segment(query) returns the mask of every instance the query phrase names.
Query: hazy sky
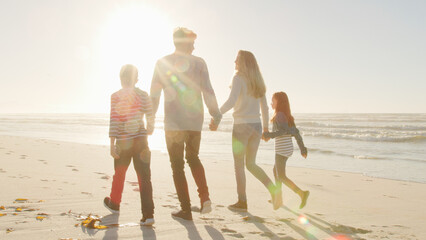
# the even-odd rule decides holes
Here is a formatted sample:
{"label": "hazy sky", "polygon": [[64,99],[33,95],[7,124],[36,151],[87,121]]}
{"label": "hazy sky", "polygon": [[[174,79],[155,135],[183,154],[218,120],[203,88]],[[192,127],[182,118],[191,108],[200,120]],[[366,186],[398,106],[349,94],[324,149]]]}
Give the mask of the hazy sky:
{"label": "hazy sky", "polygon": [[138,87],[148,91],[156,59],[173,52],[172,31],[177,26],[186,26],[198,34],[194,54],[205,59],[209,68],[211,80],[220,105],[225,101],[229,93],[228,87],[234,72],[234,60],[239,49],[252,51],[256,56],[267,86],[268,102],[273,92],[284,91],[288,93],[293,112],[305,113],[316,112],[426,112],[426,1],[363,0],[345,1],[338,0],[306,1],[267,0],[263,1],[191,0],[176,1],[172,0],[121,1],[103,0],[0,0],[0,113],[52,112],[109,112],[109,95],[120,88],[118,73],[122,64],[131,63],[139,67],[140,73]]}

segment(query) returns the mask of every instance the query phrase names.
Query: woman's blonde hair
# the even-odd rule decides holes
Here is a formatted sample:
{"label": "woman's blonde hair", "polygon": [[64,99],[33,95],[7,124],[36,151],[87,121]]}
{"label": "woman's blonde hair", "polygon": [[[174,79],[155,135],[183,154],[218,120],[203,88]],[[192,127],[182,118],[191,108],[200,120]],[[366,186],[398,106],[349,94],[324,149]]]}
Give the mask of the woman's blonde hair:
{"label": "woman's blonde hair", "polygon": [[264,96],[266,92],[266,87],[261,73],[258,65],[256,59],[252,53],[248,51],[240,50],[238,54],[237,62],[238,66],[237,74],[244,76],[247,81],[248,91],[249,94],[256,98],[260,98]]}

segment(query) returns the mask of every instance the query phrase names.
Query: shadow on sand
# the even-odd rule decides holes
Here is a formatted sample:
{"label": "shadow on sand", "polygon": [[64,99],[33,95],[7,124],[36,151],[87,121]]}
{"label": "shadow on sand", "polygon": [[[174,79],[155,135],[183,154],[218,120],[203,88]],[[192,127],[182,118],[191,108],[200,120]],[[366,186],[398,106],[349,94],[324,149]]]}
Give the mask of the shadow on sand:
{"label": "shadow on sand", "polygon": [[[137,223],[123,224],[119,225],[119,214],[109,214],[111,215],[104,216],[101,220],[103,225],[109,226],[107,230],[106,228],[105,234],[103,238],[105,240],[112,240],[119,239],[118,232],[119,228],[122,227],[134,227],[140,225]],[[154,240],[156,239],[156,235],[155,231],[153,227],[150,227],[140,226],[140,230],[142,231],[142,239],[147,239]]]}
{"label": "shadow on sand", "polygon": [[[201,240],[203,239],[200,235],[196,226],[193,221],[184,220],[182,219],[173,217],[174,220],[178,222],[186,228],[188,235],[188,239],[193,240]],[[205,229],[212,239],[216,239],[220,240],[225,239],[220,231],[219,231],[212,226],[208,225],[204,225]]]}
{"label": "shadow on sand", "polygon": [[[293,214],[297,217],[296,219],[292,218],[284,219],[278,219],[278,221],[284,223],[292,229],[297,233],[304,239],[309,240],[319,240],[317,236],[320,230],[327,235],[328,235],[330,239],[335,239],[332,237],[343,236],[349,239],[364,239],[357,234],[364,234],[369,233],[372,231],[352,227],[339,224],[334,224],[330,223],[311,214],[297,212],[285,206],[281,207],[281,208]],[[244,212],[232,211],[242,216],[245,222],[252,223],[260,230],[264,233],[260,234],[271,239],[292,240],[296,238],[288,236],[279,236],[275,233],[270,230],[265,224],[265,220],[261,217],[255,216],[248,212]],[[298,220],[302,215],[304,219],[301,221]]]}

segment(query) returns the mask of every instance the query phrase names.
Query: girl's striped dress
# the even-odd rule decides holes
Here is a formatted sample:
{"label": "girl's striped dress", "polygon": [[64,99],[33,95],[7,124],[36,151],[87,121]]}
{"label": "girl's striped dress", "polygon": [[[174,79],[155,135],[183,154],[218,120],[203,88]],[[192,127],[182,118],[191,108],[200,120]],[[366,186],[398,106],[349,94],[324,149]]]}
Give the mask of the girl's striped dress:
{"label": "girl's striped dress", "polygon": [[268,133],[264,133],[264,136],[270,138],[275,138],[275,153],[288,158],[293,154],[293,147],[292,136],[294,136],[297,142],[302,154],[307,153],[307,149],[304,145],[303,140],[298,130],[295,126],[291,127],[288,126],[288,122],[286,117],[283,112],[278,112],[275,117],[273,124],[273,131]]}
{"label": "girl's striped dress", "polygon": [[293,146],[292,137],[289,133],[288,135],[284,135],[276,137],[275,142],[275,153],[286,157],[290,157],[293,153]]}

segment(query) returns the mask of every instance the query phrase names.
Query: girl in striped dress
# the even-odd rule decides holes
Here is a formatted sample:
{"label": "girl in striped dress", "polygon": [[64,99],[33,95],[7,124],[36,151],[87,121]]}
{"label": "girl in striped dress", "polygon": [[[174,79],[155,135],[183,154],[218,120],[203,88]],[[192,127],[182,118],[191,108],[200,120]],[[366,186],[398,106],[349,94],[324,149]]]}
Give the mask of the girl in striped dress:
{"label": "girl in striped dress", "polygon": [[294,136],[296,140],[302,155],[305,159],[307,156],[307,149],[304,145],[303,141],[298,129],[296,128],[293,116],[292,117],[288,98],[286,93],[282,92],[277,92],[273,94],[271,105],[275,111],[271,121],[273,124],[273,132],[266,132],[262,135],[266,142],[271,138],[275,138],[275,159],[274,174],[276,183],[275,183],[280,192],[277,195],[276,201],[282,203],[281,185],[283,183],[300,196],[301,200],[300,208],[303,208],[306,204],[309,195],[309,191],[303,191],[291,180],[286,176],[286,163],[288,159],[293,153],[293,147],[292,136]]}

